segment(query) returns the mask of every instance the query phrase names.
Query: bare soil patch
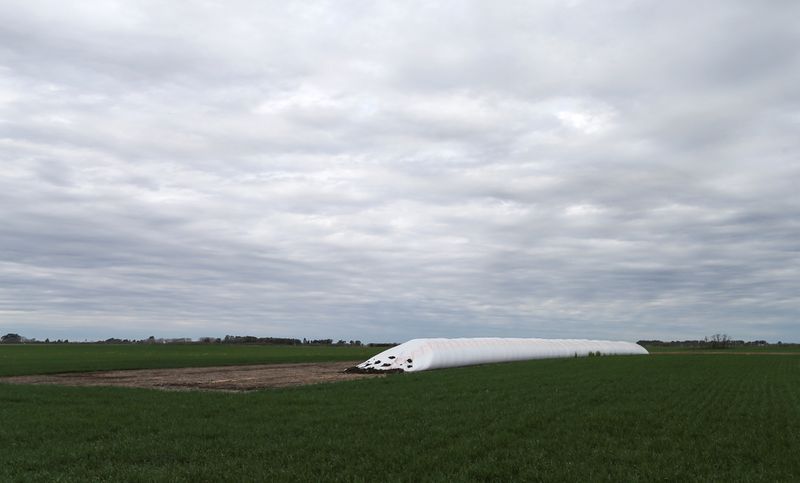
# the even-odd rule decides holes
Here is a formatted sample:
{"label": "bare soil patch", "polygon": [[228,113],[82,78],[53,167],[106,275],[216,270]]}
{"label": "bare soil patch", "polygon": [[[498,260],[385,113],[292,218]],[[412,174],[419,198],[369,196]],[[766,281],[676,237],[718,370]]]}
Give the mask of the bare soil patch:
{"label": "bare soil patch", "polygon": [[361,361],[306,363],[185,368],[128,370],[105,371],[5,377],[0,379],[0,383],[29,384],[48,384],[74,386],[114,386],[148,388],[171,390],[209,390],[248,391],[260,389],[296,386],[385,376],[381,374],[344,373],[346,369],[355,365]]}

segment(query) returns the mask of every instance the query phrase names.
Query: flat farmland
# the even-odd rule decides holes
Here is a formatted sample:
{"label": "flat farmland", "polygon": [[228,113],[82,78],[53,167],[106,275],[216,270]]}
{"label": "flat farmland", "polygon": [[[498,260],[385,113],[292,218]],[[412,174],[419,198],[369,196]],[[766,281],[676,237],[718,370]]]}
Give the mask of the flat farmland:
{"label": "flat farmland", "polygon": [[682,353],[705,354],[729,355],[733,353],[738,354],[781,354],[800,355],[800,344],[789,344],[777,345],[773,344],[768,346],[734,346],[723,349],[719,349],[692,347],[649,346],[645,345],[646,349],[651,353]]}
{"label": "flat farmland", "polygon": [[320,346],[308,345],[300,346],[201,344],[44,344],[40,345],[0,345],[0,377],[36,374],[134,369],[148,369],[256,364],[296,363],[364,360],[383,350],[379,348],[352,346]]}
{"label": "flat farmland", "polygon": [[535,480],[605,481],[698,480],[798,481],[800,473],[800,356],[687,354],[675,355],[627,356],[533,361],[441,370],[335,383],[237,393],[203,391],[175,392],[128,388],[43,386],[0,384],[0,481],[168,480],[173,481],[320,481],[441,481],[464,480],[528,481]]}

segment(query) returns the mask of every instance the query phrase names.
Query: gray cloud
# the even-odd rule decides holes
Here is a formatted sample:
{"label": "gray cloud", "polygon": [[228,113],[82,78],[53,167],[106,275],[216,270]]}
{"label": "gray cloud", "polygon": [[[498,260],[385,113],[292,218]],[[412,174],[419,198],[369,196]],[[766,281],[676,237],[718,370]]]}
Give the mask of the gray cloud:
{"label": "gray cloud", "polygon": [[412,337],[482,335],[627,338],[694,338],[724,331],[737,338],[798,340],[800,200],[797,195],[800,62],[796,2],[510,2],[489,8],[485,3],[234,2],[168,6],[149,2],[63,4],[29,1],[0,4],[0,329],[37,337],[194,336],[234,333],[397,341]]}

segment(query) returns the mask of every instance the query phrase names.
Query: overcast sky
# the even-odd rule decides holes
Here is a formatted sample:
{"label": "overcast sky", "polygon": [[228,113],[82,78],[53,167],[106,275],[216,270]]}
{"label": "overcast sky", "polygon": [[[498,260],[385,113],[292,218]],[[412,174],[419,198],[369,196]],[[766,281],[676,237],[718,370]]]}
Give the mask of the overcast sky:
{"label": "overcast sky", "polygon": [[316,1],[80,2],[0,1],[0,330],[37,338],[178,337],[245,335],[400,341],[415,337],[500,336],[672,340],[726,333],[734,338],[800,341],[800,1],[550,1],[506,2]]}

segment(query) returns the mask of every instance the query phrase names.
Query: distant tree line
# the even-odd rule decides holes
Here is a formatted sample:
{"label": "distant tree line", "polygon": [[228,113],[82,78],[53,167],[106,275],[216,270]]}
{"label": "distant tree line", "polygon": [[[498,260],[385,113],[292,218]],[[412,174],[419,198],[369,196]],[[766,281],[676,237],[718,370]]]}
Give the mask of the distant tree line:
{"label": "distant tree line", "polygon": [[[657,340],[641,340],[636,343],[644,346],[665,347],[698,348],[713,349],[725,349],[735,347],[763,347],[773,345],[764,340],[758,340],[748,341],[731,339],[727,334],[715,334],[700,340],[665,341]],[[782,345],[781,341],[774,345]]]}
{"label": "distant tree line", "polygon": [[51,341],[49,338],[42,341],[38,340],[34,338],[27,338],[16,333],[8,333],[0,337],[0,343],[5,344],[60,344],[69,343],[69,339],[59,339]]}
{"label": "distant tree line", "polygon": [[[272,337],[260,337],[248,335],[227,335],[223,338],[215,337],[202,337],[196,340],[189,338],[158,338],[151,336],[145,339],[130,339],[110,338],[98,341],[86,341],[82,343],[117,344],[244,344],[267,345],[300,345],[343,346],[393,347],[399,344],[392,342],[385,342],[364,344],[359,340],[348,340],[319,339]],[[638,340],[638,344],[643,346],[712,349],[724,349],[736,347],[759,347],[788,345],[780,341],[775,344],[771,344],[764,340],[756,340],[748,341],[731,339],[727,334],[715,334],[700,340],[663,341],[659,340]],[[0,344],[57,344],[76,343],[65,339],[50,340],[49,338],[42,341],[32,338],[27,338],[17,333],[8,333],[0,337]]]}
{"label": "distant tree line", "polygon": [[[246,344],[269,345],[335,345],[364,346],[361,340],[352,340],[346,341],[341,339],[335,342],[331,339],[306,339],[274,337],[260,337],[248,335],[243,336],[233,335],[227,335],[223,338],[215,337],[202,337],[195,341],[190,338],[158,338],[151,336],[145,339],[128,339],[112,338],[90,342],[98,344]],[[70,343],[70,340],[54,340],[46,339],[42,341],[27,338],[15,333],[9,333],[0,337],[0,343],[7,344],[35,344]],[[389,347],[397,345],[397,343],[370,343],[365,346],[374,347]],[[83,341],[87,343],[91,341]]]}
{"label": "distant tree line", "polygon": [[273,345],[301,345],[301,340],[294,338],[256,337],[248,335],[244,336],[227,335],[223,338],[222,343],[229,344],[250,344]]}

